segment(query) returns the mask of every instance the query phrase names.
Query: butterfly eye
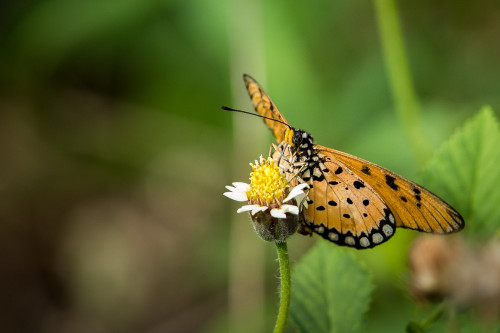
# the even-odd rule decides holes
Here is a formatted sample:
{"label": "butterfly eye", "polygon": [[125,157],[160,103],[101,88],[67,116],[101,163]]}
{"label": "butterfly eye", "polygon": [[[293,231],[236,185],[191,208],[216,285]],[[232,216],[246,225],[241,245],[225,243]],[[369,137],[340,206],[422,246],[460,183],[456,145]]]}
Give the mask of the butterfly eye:
{"label": "butterfly eye", "polygon": [[296,146],[300,145],[302,141],[303,137],[303,131],[299,130],[295,130],[292,140],[292,143]]}

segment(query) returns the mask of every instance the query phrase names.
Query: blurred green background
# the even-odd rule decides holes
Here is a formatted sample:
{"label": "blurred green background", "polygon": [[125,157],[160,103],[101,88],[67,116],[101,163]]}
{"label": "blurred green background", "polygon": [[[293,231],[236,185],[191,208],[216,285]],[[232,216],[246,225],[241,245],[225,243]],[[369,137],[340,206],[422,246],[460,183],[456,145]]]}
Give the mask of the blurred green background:
{"label": "blurred green background", "polygon": [[[259,80],[292,125],[310,131],[318,143],[368,159],[414,180],[423,164],[416,161],[396,112],[388,81],[373,2],[365,1],[320,1],[309,3],[294,1],[146,1],[142,0],[102,1],[9,1],[0,4],[0,330],[6,332],[247,332],[270,331],[277,311],[277,268],[273,246],[256,238],[247,217],[235,218],[237,205],[223,197],[224,186],[234,181],[246,181],[250,170],[248,163],[267,151],[273,139],[259,119],[220,111],[220,104],[251,110],[241,76],[246,72]],[[485,103],[500,111],[500,3],[492,1],[424,1],[399,2],[399,11],[413,79],[422,112],[423,136],[434,150]],[[370,331],[401,332],[416,313],[407,290],[407,248],[416,233],[400,230],[391,242],[359,254],[373,273],[377,287],[366,325]],[[290,240],[291,262],[296,262],[316,240],[296,235]]]}

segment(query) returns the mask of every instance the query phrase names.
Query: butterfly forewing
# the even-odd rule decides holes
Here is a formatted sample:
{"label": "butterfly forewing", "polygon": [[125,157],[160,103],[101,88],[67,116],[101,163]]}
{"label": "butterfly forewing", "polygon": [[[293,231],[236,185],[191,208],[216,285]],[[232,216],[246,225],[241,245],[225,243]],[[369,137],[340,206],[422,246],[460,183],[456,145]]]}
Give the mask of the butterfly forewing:
{"label": "butterfly forewing", "polygon": [[288,124],[271,99],[264,91],[260,86],[251,76],[244,74],[243,78],[248,92],[252,100],[253,105],[256,111],[262,116],[281,121],[282,123],[275,121],[267,119],[264,120],[268,127],[272,130],[277,142],[282,142],[284,139],[284,135],[285,131],[288,127],[283,124],[284,123]]}
{"label": "butterfly forewing", "polygon": [[387,204],[394,215],[396,220],[396,226],[428,232],[443,233],[450,233],[460,230],[464,227],[464,223],[463,219],[457,211],[438,197],[423,187],[405,178],[375,164],[357,157],[342,152],[317,145],[320,152],[333,159],[335,159],[347,167],[350,171],[354,173],[366,183],[370,184],[373,188]]}

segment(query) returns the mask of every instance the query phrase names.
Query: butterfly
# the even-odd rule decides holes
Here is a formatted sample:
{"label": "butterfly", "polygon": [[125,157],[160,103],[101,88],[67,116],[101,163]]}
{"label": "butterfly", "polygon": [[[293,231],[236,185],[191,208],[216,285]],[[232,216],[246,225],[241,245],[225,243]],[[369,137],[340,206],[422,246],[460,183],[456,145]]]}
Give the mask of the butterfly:
{"label": "butterfly", "polygon": [[437,196],[421,186],[397,174],[375,164],[355,156],[340,151],[315,144],[312,136],[307,132],[290,126],[271,99],[251,76],[245,74],[243,78],[256,112],[262,116],[264,121],[274,134],[287,165],[285,171],[288,179],[309,184],[309,191],[300,217],[301,225],[299,232],[306,235],[315,233],[336,244],[361,249],[371,248],[385,242],[393,236],[397,227],[407,228],[425,232],[444,234],[456,232],[464,228],[465,223],[461,215],[453,208]]}

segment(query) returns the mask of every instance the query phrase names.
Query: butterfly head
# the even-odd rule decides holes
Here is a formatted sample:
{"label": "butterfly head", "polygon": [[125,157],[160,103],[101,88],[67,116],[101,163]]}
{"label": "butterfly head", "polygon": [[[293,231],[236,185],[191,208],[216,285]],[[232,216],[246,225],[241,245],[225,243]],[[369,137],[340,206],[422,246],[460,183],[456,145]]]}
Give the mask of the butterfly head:
{"label": "butterfly head", "polygon": [[293,149],[297,151],[306,151],[312,147],[314,141],[312,136],[307,132],[303,130],[297,129],[291,127],[286,130],[285,135],[285,141],[290,144]]}

